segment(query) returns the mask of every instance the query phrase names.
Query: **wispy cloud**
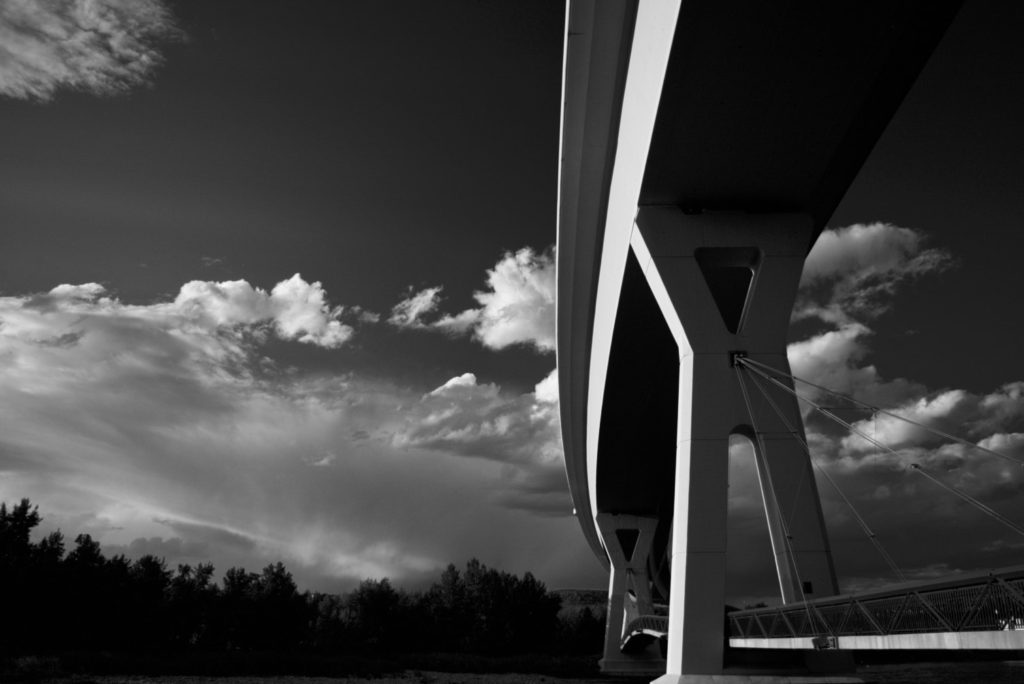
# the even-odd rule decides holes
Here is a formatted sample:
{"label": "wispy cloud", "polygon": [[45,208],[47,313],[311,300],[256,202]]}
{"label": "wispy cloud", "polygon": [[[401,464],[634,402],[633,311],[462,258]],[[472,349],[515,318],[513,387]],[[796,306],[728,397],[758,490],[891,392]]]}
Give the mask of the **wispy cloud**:
{"label": "wispy cloud", "polygon": [[163,558],[171,558],[177,561],[193,563],[206,561],[211,556],[211,550],[208,544],[192,541],[185,542],[179,537],[166,538],[156,536],[148,538],[138,537],[124,545],[108,545],[105,550],[111,555],[122,554],[132,558],[137,558],[147,554]]}
{"label": "wispy cloud", "polygon": [[514,253],[506,253],[486,275],[487,289],[474,293],[478,306],[453,315],[439,313],[442,287],[438,286],[424,289],[411,294],[393,308],[389,323],[401,328],[442,331],[454,336],[470,335],[487,348],[498,350],[517,345],[531,346],[542,352],[552,352],[555,347],[555,269],[553,249],[539,254],[530,248],[523,248]]}
{"label": "wispy cloud", "polygon": [[415,293],[411,292],[408,296],[393,307],[388,319],[389,323],[399,328],[424,329],[431,327],[423,320],[436,311],[440,302],[441,285],[436,287],[426,288]]}
{"label": "wispy cloud", "polygon": [[5,0],[0,6],[0,94],[11,98],[47,101],[61,88],[106,95],[121,92],[148,83],[155,69],[163,60],[158,45],[170,38],[180,36],[170,11],[162,0]]}

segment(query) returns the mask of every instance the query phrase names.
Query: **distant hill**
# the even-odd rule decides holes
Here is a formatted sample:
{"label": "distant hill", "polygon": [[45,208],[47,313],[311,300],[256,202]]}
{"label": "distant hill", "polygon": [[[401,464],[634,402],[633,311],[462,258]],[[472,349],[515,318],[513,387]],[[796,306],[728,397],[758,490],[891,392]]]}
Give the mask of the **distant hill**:
{"label": "distant hill", "polygon": [[[577,612],[585,608],[589,608],[595,616],[602,616],[607,609],[607,591],[603,590],[579,589],[564,589],[550,591],[562,600],[562,608],[560,614],[564,615]],[[654,604],[654,615],[668,615],[668,609],[667,602],[656,600]]]}

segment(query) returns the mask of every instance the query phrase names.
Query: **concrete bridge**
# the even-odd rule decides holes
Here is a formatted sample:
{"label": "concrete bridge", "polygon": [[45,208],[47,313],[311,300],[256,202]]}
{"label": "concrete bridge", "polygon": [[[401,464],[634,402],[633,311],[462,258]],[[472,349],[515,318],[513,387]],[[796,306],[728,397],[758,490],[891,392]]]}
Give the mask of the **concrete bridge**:
{"label": "concrete bridge", "polygon": [[[756,397],[736,378],[744,359],[789,373],[786,346],[789,317],[806,255],[958,9],[957,0],[765,2],[761,0],[568,0],[558,231],[558,365],[566,465],[577,517],[594,552],[610,569],[608,631],[602,668],[606,671],[665,671],[661,682],[680,682],[723,673],[728,441],[737,434],[750,440],[755,453],[783,603],[827,609],[838,587],[810,460],[799,442],[803,436],[799,407],[783,383]],[[813,635],[752,630],[769,618],[755,613],[730,617],[738,641],[786,639],[801,649]],[[667,659],[654,647],[622,650],[631,629],[648,643],[667,631]],[[668,616],[654,618],[652,591],[669,598]]]}

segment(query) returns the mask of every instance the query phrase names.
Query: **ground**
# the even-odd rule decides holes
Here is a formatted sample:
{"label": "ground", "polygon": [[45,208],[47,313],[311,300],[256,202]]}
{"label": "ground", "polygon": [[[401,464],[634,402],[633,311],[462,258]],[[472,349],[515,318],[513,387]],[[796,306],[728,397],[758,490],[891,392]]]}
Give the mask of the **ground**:
{"label": "ground", "polygon": [[616,680],[606,678],[570,679],[533,674],[505,673],[501,674],[440,673],[409,670],[401,674],[374,678],[349,677],[343,678],[321,677],[237,677],[177,676],[160,677],[138,676],[79,676],[47,680],[42,680],[43,684],[411,684],[563,684],[614,684]]}

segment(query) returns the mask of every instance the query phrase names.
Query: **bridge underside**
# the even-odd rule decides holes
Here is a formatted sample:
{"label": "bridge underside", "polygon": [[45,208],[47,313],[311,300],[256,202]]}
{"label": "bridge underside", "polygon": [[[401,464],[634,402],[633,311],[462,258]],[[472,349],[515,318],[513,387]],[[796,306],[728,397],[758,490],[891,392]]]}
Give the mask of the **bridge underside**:
{"label": "bridge underside", "polygon": [[[666,483],[666,474],[674,465],[676,387],[672,377],[679,355],[645,283],[629,260],[628,234],[638,206],[672,206],[687,212],[799,213],[809,216],[813,225],[805,248],[810,248],[959,7],[960,1],[764,3],[758,0],[663,2],[569,0],[558,231],[558,361],[564,446],[571,490],[583,532],[601,561],[607,562],[604,544],[594,520],[599,512],[668,516],[665,493],[644,488],[646,482]],[[649,35],[665,16],[672,22],[660,36]],[[646,453],[643,473],[634,467],[636,453]],[[609,301],[600,301],[599,281],[606,281]],[[646,63],[661,43],[666,57]],[[645,15],[658,14],[645,25]]]}
{"label": "bridge underside", "polygon": [[[650,585],[671,600],[667,671],[672,675],[720,672],[727,468],[722,467],[730,433],[753,436],[783,600],[835,593],[835,579],[809,461],[790,443],[792,432],[758,406],[743,406],[730,359],[736,349],[780,368],[786,366],[786,329],[802,261],[959,7],[959,0],[764,3],[759,0],[569,0],[565,68],[558,239],[558,373],[566,467],[578,519],[597,557],[611,568],[608,634],[603,668],[628,667],[618,651],[631,619],[650,602]],[[721,278],[739,270],[748,274],[737,308],[723,305]],[[799,424],[794,402],[781,397],[782,412]],[[650,646],[658,630],[646,629],[635,636]],[[644,558],[634,557],[638,537],[644,540]],[[773,638],[784,635],[750,633],[738,638]]]}

